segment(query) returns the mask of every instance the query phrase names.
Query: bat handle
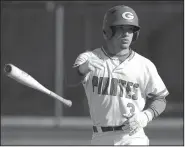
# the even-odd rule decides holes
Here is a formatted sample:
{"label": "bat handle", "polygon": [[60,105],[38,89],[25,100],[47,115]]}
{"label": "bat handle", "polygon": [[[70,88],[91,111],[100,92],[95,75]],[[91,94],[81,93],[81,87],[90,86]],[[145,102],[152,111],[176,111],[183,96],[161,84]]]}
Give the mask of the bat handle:
{"label": "bat handle", "polygon": [[55,93],[53,92],[51,90],[49,95],[61,101],[65,104],[70,107],[72,106],[72,101],[71,100],[67,100],[63,98]]}

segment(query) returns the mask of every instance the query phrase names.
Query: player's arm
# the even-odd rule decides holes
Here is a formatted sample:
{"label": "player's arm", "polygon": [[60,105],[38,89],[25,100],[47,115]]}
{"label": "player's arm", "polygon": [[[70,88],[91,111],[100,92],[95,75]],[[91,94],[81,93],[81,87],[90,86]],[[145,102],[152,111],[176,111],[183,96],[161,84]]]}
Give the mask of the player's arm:
{"label": "player's arm", "polygon": [[90,72],[95,70],[96,69],[102,70],[104,68],[103,65],[102,61],[98,59],[99,58],[95,56],[90,52],[83,52],[85,53],[81,53],[77,58],[73,66],[74,69],[75,67],[78,74],[79,75],[82,77],[84,77]]}
{"label": "player's arm", "polygon": [[165,110],[167,102],[166,100],[166,96],[169,94],[161,96],[153,95],[153,97],[149,98],[147,98],[146,104],[144,110],[139,114],[143,114],[140,116],[138,116],[142,119],[144,120],[142,120],[143,124],[142,122],[141,127],[146,127],[149,122],[156,118]]}
{"label": "player's arm", "polygon": [[146,89],[145,91],[146,95],[147,98],[146,98],[145,113],[146,111],[148,115],[147,116],[149,119],[149,121],[156,118],[165,110],[166,106],[166,97],[169,93],[166,87],[158,73],[156,68],[154,64],[151,62],[150,61],[150,66],[148,68],[148,77]]}
{"label": "player's arm", "polygon": [[153,98],[147,100],[146,106],[145,107],[145,111],[147,115],[148,121],[149,122],[154,119],[156,118],[165,110],[167,102],[165,96],[163,96],[159,97],[161,96]]}
{"label": "player's arm", "polygon": [[152,121],[152,120],[156,118],[165,110],[166,106],[166,101],[165,97],[157,97],[159,98],[151,99],[150,104],[144,107],[146,108],[142,111],[130,117],[124,116],[128,118],[128,119],[125,123],[124,121],[125,127],[124,126],[123,130],[128,130],[129,134],[129,135],[133,135],[136,132],[141,128],[142,128],[146,127],[148,123]]}
{"label": "player's arm", "polygon": [[134,115],[129,118],[128,119],[125,123],[128,126],[124,127],[127,128],[131,127],[132,129],[132,130],[131,134],[135,132],[140,128],[143,128],[147,126],[147,124],[155,118],[156,118],[165,110],[166,106],[166,97],[169,93],[162,80],[159,75],[155,66],[152,62],[148,69],[148,71],[146,75],[148,76],[146,79],[146,89],[144,90],[146,94],[146,103],[145,107],[143,111]]}
{"label": "player's arm", "polygon": [[85,76],[86,75],[92,70],[89,66],[89,61],[87,60],[86,62],[76,67],[77,73],[81,76]]}

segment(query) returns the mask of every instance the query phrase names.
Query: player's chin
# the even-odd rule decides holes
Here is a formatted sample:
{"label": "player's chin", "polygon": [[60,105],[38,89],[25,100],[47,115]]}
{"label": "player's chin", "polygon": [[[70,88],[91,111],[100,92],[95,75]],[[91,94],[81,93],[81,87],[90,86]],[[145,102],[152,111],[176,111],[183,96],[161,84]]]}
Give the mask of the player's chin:
{"label": "player's chin", "polygon": [[125,44],[121,44],[120,46],[122,49],[126,49],[129,48],[130,44],[131,43],[123,43]]}

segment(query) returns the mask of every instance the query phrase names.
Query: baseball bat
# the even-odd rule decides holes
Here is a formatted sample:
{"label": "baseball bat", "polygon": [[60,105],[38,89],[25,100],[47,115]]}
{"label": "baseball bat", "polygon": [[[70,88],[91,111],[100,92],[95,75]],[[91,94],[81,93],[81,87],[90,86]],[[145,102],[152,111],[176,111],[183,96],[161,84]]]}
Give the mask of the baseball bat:
{"label": "baseball bat", "polygon": [[24,85],[37,90],[42,92],[52,97],[57,99],[65,104],[70,107],[72,106],[72,102],[71,101],[64,98],[58,95],[45,87],[41,84],[35,79],[30,75],[17,67],[12,64],[5,64],[4,69],[5,74],[9,77]]}

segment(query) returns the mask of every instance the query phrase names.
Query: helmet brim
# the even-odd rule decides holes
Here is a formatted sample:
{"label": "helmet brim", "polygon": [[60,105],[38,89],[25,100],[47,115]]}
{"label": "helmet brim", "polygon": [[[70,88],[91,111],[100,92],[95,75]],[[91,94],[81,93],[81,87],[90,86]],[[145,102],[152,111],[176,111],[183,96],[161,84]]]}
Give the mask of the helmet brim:
{"label": "helmet brim", "polygon": [[116,26],[132,26],[134,28],[134,32],[139,31],[141,27],[140,26],[136,26],[129,23],[125,24],[127,23],[123,24],[125,25],[116,23],[114,24],[113,24],[109,27]]}

